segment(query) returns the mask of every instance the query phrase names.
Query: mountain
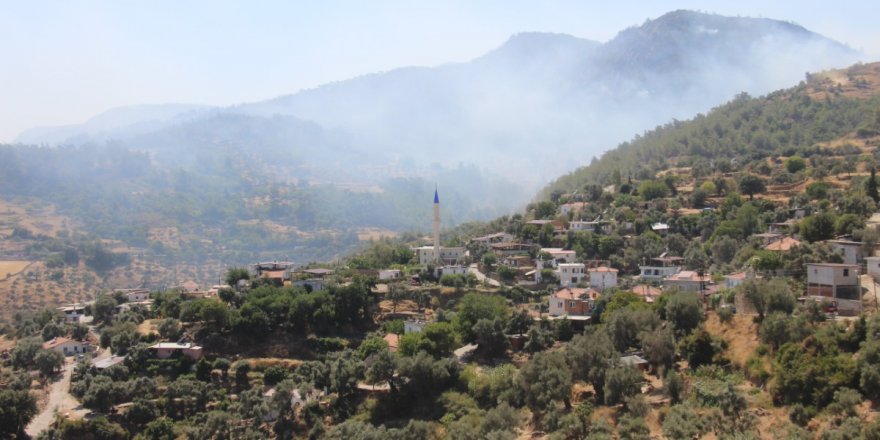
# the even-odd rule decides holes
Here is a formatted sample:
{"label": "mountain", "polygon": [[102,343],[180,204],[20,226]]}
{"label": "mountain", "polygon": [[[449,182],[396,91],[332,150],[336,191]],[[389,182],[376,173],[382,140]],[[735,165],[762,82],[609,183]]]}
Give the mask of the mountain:
{"label": "mountain", "polygon": [[[62,138],[79,143],[86,139],[126,138],[144,133],[147,126],[169,131],[168,124],[219,113],[232,113],[258,117],[289,116],[346,133],[359,150],[370,152],[379,164],[398,159],[406,163],[453,165],[461,163],[485,164],[488,171],[515,179],[530,189],[602,152],[605,147],[624,140],[632,134],[676,118],[688,118],[744,91],[756,96],[801,80],[804,72],[852,64],[860,54],[843,45],[790,23],[767,19],[729,17],[686,11],[675,11],[623,31],[604,44],[560,34],[526,33],[515,35],[498,48],[470,62],[447,64],[435,67],[409,67],[367,75],[264,101],[211,110],[184,108],[174,115],[173,107],[163,108],[160,117],[139,108],[111,111],[79,127],[31,130],[18,139],[30,143],[57,143]],[[109,124],[103,124],[111,113],[121,115]],[[324,151],[338,151],[339,145],[330,143]],[[504,160],[505,167],[492,167],[500,158]]]}
{"label": "mountain", "polygon": [[61,126],[36,127],[25,131],[17,137],[16,142],[27,144],[74,144],[127,137],[160,129],[172,124],[196,117],[203,114],[212,107],[207,106],[188,104],[158,104],[156,105],[141,105],[121,107],[108,110],[91,118],[84,123]]}
{"label": "mountain", "polygon": [[[241,262],[256,257],[281,257],[296,249],[294,258],[312,259],[334,255],[322,237],[335,237],[337,248],[349,249],[357,244],[356,232],[370,227],[399,231],[427,228],[429,212],[422,203],[436,184],[444,196],[444,225],[491,218],[519,208],[551,177],[573,169],[634,134],[672,119],[691,117],[743,92],[759,94],[803,80],[804,72],[852,62],[859,54],[842,45],[793,24],[766,19],[734,18],[678,10],[619,33],[613,40],[601,43],[560,34],[522,33],[473,61],[429,67],[409,67],[371,74],[264,101],[225,107],[209,107],[178,104],[113,109],[77,126],[34,129],[22,134],[20,142],[66,146],[62,149],[15,147],[0,150],[7,158],[0,181],[6,194],[44,198],[94,232],[142,247],[152,246],[149,228],[174,226],[190,244],[184,255],[215,252],[230,261]],[[222,254],[211,246],[224,246]]]}

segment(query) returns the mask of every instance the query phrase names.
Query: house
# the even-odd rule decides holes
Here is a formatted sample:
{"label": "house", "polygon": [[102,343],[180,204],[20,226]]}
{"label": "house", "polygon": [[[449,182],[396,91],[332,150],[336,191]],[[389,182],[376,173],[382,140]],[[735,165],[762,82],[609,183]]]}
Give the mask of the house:
{"label": "house", "polygon": [[57,310],[61,311],[64,315],[67,322],[79,322],[81,318],[85,315],[85,305],[81,304],[73,304],[66,306],[58,307]]}
{"label": "house", "polygon": [[501,259],[500,264],[506,266],[518,268],[527,267],[532,267],[532,259],[527,255],[514,255],[512,256],[508,256]]}
{"label": "house", "polygon": [[829,244],[834,250],[842,255],[844,264],[859,264],[864,261],[863,242],[859,242],[847,240],[826,240],[825,243]]}
{"label": "house", "polygon": [[791,249],[800,245],[800,241],[788,236],[782,238],[772,242],[764,247],[765,250],[781,252],[787,252],[791,250]]}
{"label": "house", "polygon": [[387,269],[385,270],[380,270],[378,274],[379,280],[394,280],[402,278],[402,274],[401,270],[397,269]]}
{"label": "house", "polygon": [[583,202],[573,202],[571,203],[567,203],[560,205],[559,209],[562,215],[567,215],[571,213],[576,213],[581,211],[588,204]]}
{"label": "house", "polygon": [[683,259],[682,257],[667,256],[664,252],[660,257],[650,259],[652,264],[648,264],[640,266],[640,273],[639,278],[642,280],[660,282],[664,279],[681,271],[679,264]]}
{"label": "house", "polygon": [[324,290],[326,286],[326,281],[322,278],[310,278],[306,279],[299,279],[292,282],[292,285],[296,287],[302,287],[306,289],[311,292],[315,292],[317,291]]}
{"label": "house", "polygon": [[880,279],[880,256],[870,256],[865,258],[867,273],[875,279]]}
{"label": "house", "polygon": [[566,287],[561,289],[550,295],[549,300],[549,314],[552,316],[563,316],[567,315],[578,316],[582,316],[591,315],[593,302],[601,295],[595,289],[575,288],[570,288]]}
{"label": "house", "polygon": [[424,328],[432,322],[422,319],[408,319],[404,321],[404,334],[413,333],[417,333],[421,332]]}
{"label": "house", "polygon": [[169,358],[178,353],[191,359],[196,360],[200,359],[203,355],[203,348],[190,343],[161,342],[149,347],[154,353],[157,358],[162,359]]}
{"label": "house", "polygon": [[560,282],[560,285],[566,287],[572,287],[586,280],[585,264],[581,263],[559,263],[556,272]]}
{"label": "house", "polygon": [[437,267],[434,270],[434,276],[438,279],[444,275],[467,275],[468,271],[468,267],[461,265],[449,265],[445,266]]}
{"label": "house", "polygon": [[186,293],[191,293],[199,291],[199,284],[192,280],[189,280],[185,282],[180,286],[182,290]]}
{"label": "house", "polygon": [[627,355],[619,358],[620,365],[627,367],[634,367],[642,371],[647,371],[650,363],[639,355]]}
{"label": "house", "polygon": [[682,291],[689,292],[703,292],[708,284],[713,280],[708,276],[703,276],[699,273],[695,271],[681,271],[667,277],[663,280],[664,289],[676,288]]}
{"label": "house", "polygon": [[807,263],[807,291],[806,296],[815,299],[825,299],[837,301],[839,312],[861,312],[861,288],[859,278],[859,266],[850,264],[818,263]]}
{"label": "house", "polygon": [[566,250],[559,248],[542,248],[540,253],[545,253],[550,254],[554,267],[556,263],[572,263],[576,261],[576,252],[573,250]]}
{"label": "house", "polygon": [[57,337],[45,342],[41,345],[43,349],[52,350],[65,355],[82,354],[87,352],[88,346],[86,342],[76,340],[64,337]]}
{"label": "house", "polygon": [[617,281],[618,269],[611,268],[604,266],[592,268],[587,269],[590,285],[590,287],[602,291],[608,288],[612,288],[617,286]]}
{"label": "house", "polygon": [[655,232],[661,235],[665,235],[669,232],[670,228],[668,224],[659,222],[657,223],[652,224],[651,229]]}
{"label": "house", "polygon": [[127,302],[131,303],[142,302],[146,301],[150,299],[150,291],[147,289],[130,289],[124,292],[126,296]]}
{"label": "house", "polygon": [[784,235],[779,233],[766,232],[766,233],[755,234],[751,236],[761,239],[763,245],[765,246],[780,239],[784,237]]}
{"label": "house", "polygon": [[495,255],[499,258],[515,255],[523,255],[529,253],[533,246],[529,244],[514,242],[506,242],[491,244],[490,248]]}
{"label": "house", "polygon": [[122,363],[126,360],[126,356],[110,356],[110,357],[102,359],[92,361],[92,366],[98,370],[103,370]]}
{"label": "house", "polygon": [[662,294],[662,290],[658,287],[653,286],[645,284],[638,284],[640,285],[633,286],[630,290],[641,297],[648,303],[653,303],[655,299]]}
{"label": "house", "polygon": [[795,220],[790,219],[783,222],[770,223],[768,226],[768,233],[773,233],[785,235],[790,233],[792,229],[797,223]]}
{"label": "house", "polygon": [[744,271],[731,274],[725,276],[725,282],[724,287],[728,289],[732,289],[737,287],[743,284],[746,280],[754,278],[754,273]]}
{"label": "house", "polygon": [[596,232],[601,230],[602,232],[609,233],[613,230],[613,224],[608,221],[596,220],[598,221],[573,221],[569,222],[569,230],[579,232]]}
{"label": "house", "polygon": [[499,233],[489,234],[484,236],[473,238],[472,237],[471,242],[475,242],[482,243],[488,245],[496,243],[504,243],[509,242],[513,240],[513,235],[505,232],[497,232]]}
{"label": "house", "polygon": [[261,272],[260,277],[261,278],[266,280],[277,286],[283,286],[285,282],[289,280],[290,274],[289,270],[283,269],[277,270],[266,270]]}
{"label": "house", "polygon": [[434,246],[422,246],[411,249],[418,258],[419,264],[423,265],[434,264],[438,262],[445,264],[454,264],[464,258],[467,252],[464,247],[439,247],[439,258],[436,254]]}
{"label": "house", "polygon": [[280,270],[287,271],[292,271],[296,267],[295,263],[287,261],[274,261],[270,262],[259,262],[250,266],[250,271],[253,278],[258,278],[262,277],[263,272],[270,271],[276,271]]}
{"label": "house", "polygon": [[399,335],[392,333],[387,333],[383,338],[386,342],[390,351],[395,352],[399,349]]}

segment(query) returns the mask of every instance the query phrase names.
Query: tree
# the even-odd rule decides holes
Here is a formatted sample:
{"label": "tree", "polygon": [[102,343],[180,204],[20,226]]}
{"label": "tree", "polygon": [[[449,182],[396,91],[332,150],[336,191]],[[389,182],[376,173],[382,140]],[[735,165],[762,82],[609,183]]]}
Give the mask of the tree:
{"label": "tree", "polygon": [[676,346],[673,333],[669,328],[663,328],[658,330],[644,332],[640,336],[642,350],[647,361],[658,371],[661,367],[665,372],[674,364],[676,351]]}
{"label": "tree", "polygon": [[245,361],[240,361],[233,365],[234,376],[236,385],[239,389],[247,389],[249,386],[249,380],[248,375],[251,369],[249,363]]}
{"label": "tree", "polygon": [[665,307],[666,318],[673,326],[676,331],[680,334],[687,334],[701,323],[704,317],[702,305],[697,294],[688,292],[675,292],[670,294]]}
{"label": "tree", "polygon": [[787,314],[791,314],[796,304],[796,300],[785,279],[775,278],[769,281],[761,280],[748,280],[742,285],[741,290],[745,298],[753,307],[758,314],[758,319],[763,320],[765,315],[775,311],[781,312]]}
{"label": "tree", "polygon": [[834,238],[836,217],[833,213],[823,212],[806,217],[800,222],[800,230],[802,237],[808,241],[813,242]]}
{"label": "tree", "polygon": [[396,391],[396,387],[393,378],[397,371],[397,361],[394,354],[389,351],[386,347],[369,356],[365,361],[365,376],[367,383],[374,384],[388,383],[392,391]]}
{"label": "tree", "polygon": [[166,318],[159,324],[158,329],[159,334],[162,338],[167,340],[176,341],[180,337],[182,330],[180,323],[177,319],[171,318]]}
{"label": "tree", "polygon": [[500,318],[496,318],[491,320],[485,319],[480,319],[474,326],[472,330],[475,336],[475,340],[478,345],[478,350],[483,357],[490,358],[496,357],[503,354],[510,344],[504,331],[504,324]]}
{"label": "tree", "polygon": [[716,351],[719,351],[715,340],[704,328],[700,327],[692,334],[683,340],[682,351],[684,356],[688,361],[690,368],[695,369],[700,366],[710,364],[715,360]]}
{"label": "tree", "polygon": [[509,312],[505,299],[498,296],[469,293],[462,298],[459,304],[457,313],[454,320],[454,327],[464,342],[470,342],[475,340],[476,336],[473,330],[474,325],[481,319],[493,320],[497,318],[505,321]]}
{"label": "tree", "polygon": [[111,320],[118,303],[111,295],[103,294],[98,296],[92,308],[94,319],[99,322],[108,322]]}
{"label": "tree", "polygon": [[685,391],[685,384],[681,375],[670,369],[664,379],[664,391],[667,396],[669,396],[671,403],[674,405],[681,401]]}
{"label": "tree", "polygon": [[592,384],[596,394],[597,402],[604,402],[604,389],[606,373],[612,366],[619,356],[606,332],[590,330],[582,335],[575,336],[566,348],[566,357],[570,366],[574,379],[583,380]]}
{"label": "tree", "polygon": [[798,156],[792,156],[785,160],[784,164],[787,171],[793,174],[798,172],[806,168],[806,161],[802,157]]}
{"label": "tree", "polygon": [[0,436],[12,438],[28,438],[24,433],[25,428],[31,420],[37,413],[36,399],[28,390],[0,389]]}
{"label": "tree", "polygon": [[225,277],[225,283],[232,288],[237,289],[239,280],[250,280],[250,275],[249,271],[245,268],[241,267],[232,267],[227,270]]}
{"label": "tree", "polygon": [[571,372],[562,353],[558,352],[539,352],[520,369],[519,382],[524,394],[527,405],[535,412],[544,411],[551,402],[558,400],[563,400],[566,406],[570,408],[570,393],[572,382]]}
{"label": "tree", "polygon": [[878,186],[876,178],[876,171],[875,167],[871,167],[870,172],[870,176],[866,183],[865,191],[868,196],[875,202],[880,202],[880,192],[878,192]]}
{"label": "tree", "polygon": [[738,184],[739,183],[740,192],[749,196],[749,200],[753,200],[753,195],[762,193],[766,191],[764,180],[756,176],[749,174],[745,174],[740,177]]}
{"label": "tree", "polygon": [[609,369],[606,373],[604,392],[605,405],[615,405],[623,402],[630,397],[637,395],[641,390],[641,383],[643,379],[642,373],[634,367],[628,366],[621,366]]}
{"label": "tree", "polygon": [[34,364],[39,370],[42,376],[47,377],[52,375],[64,365],[64,356],[58,352],[53,350],[42,349],[34,356]]}
{"label": "tree", "polygon": [[666,197],[669,191],[669,187],[666,183],[659,181],[655,181],[646,181],[639,184],[638,191],[644,200],[647,201]]}
{"label": "tree", "polygon": [[521,309],[512,314],[508,323],[506,331],[511,334],[517,334],[521,336],[528,331],[534,321],[526,309]]}
{"label": "tree", "polygon": [[671,407],[662,424],[663,433],[667,438],[674,439],[695,439],[699,438],[709,430],[709,425],[704,418],[700,416],[689,407],[681,404],[677,404]]}

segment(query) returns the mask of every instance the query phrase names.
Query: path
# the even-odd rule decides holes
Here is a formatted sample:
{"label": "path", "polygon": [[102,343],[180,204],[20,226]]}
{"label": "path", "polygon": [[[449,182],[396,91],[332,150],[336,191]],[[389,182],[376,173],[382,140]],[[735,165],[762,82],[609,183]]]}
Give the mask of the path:
{"label": "path", "polygon": [[479,271],[476,263],[469,265],[469,273],[474,274],[479,282],[481,283],[485,282],[494,287],[499,287],[502,285],[498,281],[487,277],[486,275]]}
{"label": "path", "polygon": [[75,360],[69,357],[66,361],[61,378],[52,383],[48,401],[45,407],[30,423],[26,429],[26,433],[34,438],[41,432],[49,428],[55,417],[56,413],[60,414],[75,413],[79,417],[84,416],[89,411],[82,408],[79,402],[69,392],[72,372],[75,367]]}

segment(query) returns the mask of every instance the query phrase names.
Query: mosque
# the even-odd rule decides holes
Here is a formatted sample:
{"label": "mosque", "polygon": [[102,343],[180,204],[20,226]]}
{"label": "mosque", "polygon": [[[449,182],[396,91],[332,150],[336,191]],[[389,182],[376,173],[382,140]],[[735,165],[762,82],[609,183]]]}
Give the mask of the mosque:
{"label": "mosque", "polygon": [[432,223],[433,233],[433,245],[413,248],[414,253],[417,255],[419,263],[424,266],[431,265],[438,266],[451,265],[455,264],[464,258],[467,250],[463,247],[444,247],[440,245],[440,203],[437,189],[435,188],[433,204],[433,219]]}

